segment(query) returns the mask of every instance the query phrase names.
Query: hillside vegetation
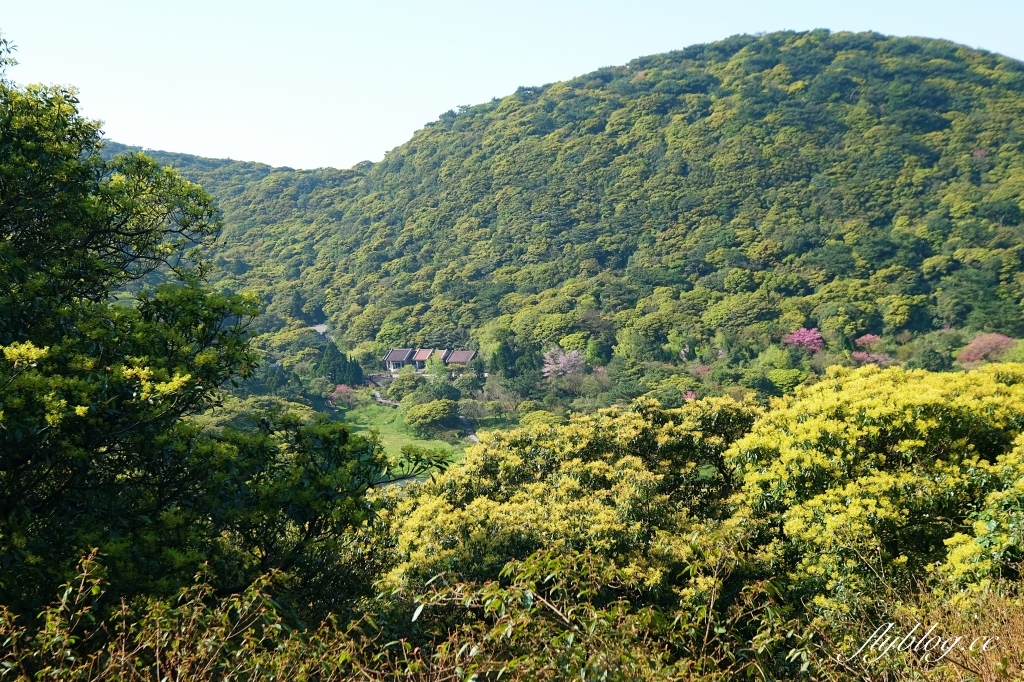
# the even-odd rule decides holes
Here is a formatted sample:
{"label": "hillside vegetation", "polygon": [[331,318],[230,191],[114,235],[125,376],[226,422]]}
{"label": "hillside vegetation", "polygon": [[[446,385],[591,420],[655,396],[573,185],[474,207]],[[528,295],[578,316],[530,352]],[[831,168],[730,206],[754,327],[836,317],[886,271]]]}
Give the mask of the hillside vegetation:
{"label": "hillside vegetation", "polygon": [[[934,369],[950,369],[954,352],[979,332],[1023,336],[1021,247],[1024,187],[1024,64],[939,40],[817,32],[744,36],[644,58],[443,115],[377,163],[346,170],[300,171],[155,153],[218,196],[226,220],[217,285],[235,290],[258,289],[270,302],[265,329],[328,320],[335,338],[368,367],[390,346],[476,346],[513,396],[548,400],[547,408],[586,410],[646,393],[677,405],[681,394],[753,389],[763,394],[785,393],[829,364],[906,361]],[[542,382],[543,353],[556,347],[583,355],[589,368],[607,366],[608,374]],[[821,346],[784,345],[785,335],[800,328],[820,330]]]}
{"label": "hillside vegetation", "polygon": [[[99,124],[81,117],[72,88],[15,85],[5,77],[11,47],[0,37],[0,288],[0,680],[665,680],[1019,680],[1024,670],[1024,363],[997,361],[1020,356],[1019,332],[1020,68],[1016,63],[938,42],[813,33],[737,39],[656,58],[447,116],[381,163],[348,171],[300,172],[163,154],[222,198],[144,155],[104,153]],[[434,345],[478,344],[486,361],[453,375],[434,359],[424,374],[403,370],[382,390],[400,410],[382,407],[359,384],[380,347],[399,340]],[[390,454],[370,426],[404,414],[405,426],[446,435],[474,409],[507,428],[504,403],[515,403],[519,427],[486,432],[455,461],[449,451],[417,447],[410,431]],[[327,391],[335,408],[362,418],[362,428],[311,408]],[[327,317],[334,339],[308,327]]]}
{"label": "hillside vegetation", "polygon": [[[830,370],[821,382],[773,403],[771,411],[726,397],[697,400],[670,411],[640,400],[630,409],[573,417],[568,424],[500,433],[468,451],[464,461],[423,483],[371,491],[373,521],[342,532],[337,545],[358,572],[314,597],[291,591],[298,567],[253,582],[247,590],[231,597],[217,596],[212,585],[185,586],[173,597],[114,607],[100,563],[91,557],[43,616],[46,627],[28,627],[0,608],[0,660],[20,682],[42,677],[148,680],[156,667],[186,679],[629,680],[976,680],[1018,679],[1024,667],[1020,575],[1024,456],[1024,364],[994,364],[958,375],[875,367]],[[961,636],[958,647],[906,650],[877,642],[860,652],[871,633],[888,622],[902,635],[933,622],[944,642]],[[307,615],[335,614],[318,626],[297,626],[281,601]],[[997,647],[969,649],[969,644],[993,636]]]}

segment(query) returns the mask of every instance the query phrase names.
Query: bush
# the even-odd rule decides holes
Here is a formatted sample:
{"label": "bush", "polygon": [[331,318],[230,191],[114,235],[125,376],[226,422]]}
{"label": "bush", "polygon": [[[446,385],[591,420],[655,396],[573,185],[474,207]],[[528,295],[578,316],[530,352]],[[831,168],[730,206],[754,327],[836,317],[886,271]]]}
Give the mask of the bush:
{"label": "bush", "polygon": [[925,348],[912,356],[903,366],[908,369],[923,369],[935,372],[946,371],[952,368],[952,358],[947,354],[943,353],[931,348]]}
{"label": "bush", "polygon": [[519,423],[521,426],[526,427],[561,424],[565,421],[557,415],[547,411],[541,410],[535,410],[525,414],[520,418]]}
{"label": "bush", "polygon": [[851,359],[857,364],[873,364],[884,367],[893,363],[894,359],[889,355],[885,353],[874,353],[862,351],[854,351],[851,355]]}
{"label": "bush", "polygon": [[441,399],[409,407],[405,415],[405,423],[416,430],[424,430],[435,427],[456,416],[458,404],[454,401],[449,399]]}
{"label": "bush", "polygon": [[388,398],[394,401],[400,401],[408,395],[420,388],[426,385],[426,380],[409,366],[405,366],[394,378],[388,388],[387,393]]}
{"label": "bush", "polygon": [[334,391],[336,384],[324,377],[314,377],[309,384],[309,391],[311,395],[321,398],[329,398]]}

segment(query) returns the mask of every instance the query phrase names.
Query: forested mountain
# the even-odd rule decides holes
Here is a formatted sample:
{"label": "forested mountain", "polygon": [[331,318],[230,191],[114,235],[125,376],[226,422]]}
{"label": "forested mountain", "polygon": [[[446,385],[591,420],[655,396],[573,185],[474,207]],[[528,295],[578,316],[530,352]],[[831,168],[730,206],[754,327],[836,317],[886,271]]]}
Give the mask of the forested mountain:
{"label": "forested mountain", "polygon": [[[771,394],[788,390],[824,365],[882,359],[948,370],[953,352],[978,331],[1024,336],[1022,250],[1024,187],[1024,63],[939,40],[816,31],[745,36],[657,55],[444,114],[377,163],[341,170],[298,171],[153,152],[220,198],[226,222],[217,283],[232,290],[259,289],[271,304],[262,328],[328,320],[338,341],[364,363],[373,363],[387,346],[473,344],[522,396],[538,397],[542,354],[553,347],[583,353],[590,367],[605,366],[616,381],[559,389],[562,402],[581,409],[652,391],[670,402],[684,392],[723,391],[734,385]],[[784,336],[801,328],[820,329],[821,341],[783,345]],[[858,355],[855,340],[869,334]]]}

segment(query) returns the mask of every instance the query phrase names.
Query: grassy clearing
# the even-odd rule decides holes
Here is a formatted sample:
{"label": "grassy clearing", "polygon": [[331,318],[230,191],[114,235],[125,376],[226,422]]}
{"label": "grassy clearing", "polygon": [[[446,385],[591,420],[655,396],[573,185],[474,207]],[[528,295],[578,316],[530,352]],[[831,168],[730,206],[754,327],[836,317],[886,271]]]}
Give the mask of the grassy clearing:
{"label": "grassy clearing", "polygon": [[408,445],[445,449],[451,451],[456,459],[461,459],[467,442],[461,442],[456,446],[440,440],[426,439],[418,435],[404,424],[398,409],[382,406],[372,403],[364,403],[347,410],[344,420],[350,424],[355,432],[376,429],[387,454],[392,455],[400,454],[402,447]]}

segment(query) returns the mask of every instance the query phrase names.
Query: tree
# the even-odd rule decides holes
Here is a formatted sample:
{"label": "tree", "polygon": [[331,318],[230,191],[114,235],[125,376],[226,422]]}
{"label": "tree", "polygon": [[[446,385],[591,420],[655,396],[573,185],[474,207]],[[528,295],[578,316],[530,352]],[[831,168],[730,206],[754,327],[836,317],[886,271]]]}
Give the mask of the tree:
{"label": "tree", "polygon": [[422,386],[426,384],[426,380],[411,367],[407,365],[394,377],[387,391],[388,397],[393,400],[400,401],[406,396],[415,391]]}
{"label": "tree", "polygon": [[552,348],[544,354],[544,365],[542,369],[542,375],[547,378],[562,376],[581,373],[585,369],[586,365],[583,352],[579,350],[574,350],[567,352],[556,346]]}
{"label": "tree", "polygon": [[357,386],[363,383],[363,371],[360,365],[346,354],[341,352],[332,341],[328,341],[323,351],[320,363],[317,368],[317,375],[328,379],[335,384],[346,384],[352,386]]}
{"label": "tree", "polygon": [[417,405],[413,405],[406,411],[405,420],[406,424],[415,429],[420,430],[428,429],[454,417],[457,413],[458,403],[453,400],[444,398]]}
{"label": "tree", "polygon": [[348,533],[370,521],[381,504],[367,499],[367,490],[381,484],[414,478],[443,465],[445,454],[426,450],[406,450],[396,463],[386,456],[376,436],[366,437],[350,434],[346,426],[320,415],[308,423],[288,413],[273,413],[256,416],[253,429],[226,431],[217,444],[229,452],[231,466],[217,472],[218,488],[204,492],[211,497],[206,509],[210,533],[231,540],[226,545],[209,543],[202,555],[215,566],[222,588],[240,590],[272,570],[284,571],[288,579],[283,592],[292,607],[321,618],[354,597],[355,585],[369,586],[375,575],[367,550],[356,552],[362,566],[346,566],[348,550],[358,541]]}
{"label": "tree", "polygon": [[813,353],[824,349],[824,341],[817,328],[808,329],[804,328],[800,328],[785,336],[783,343],[807,350]]}
{"label": "tree", "polygon": [[957,363],[966,368],[973,368],[985,361],[997,361],[1009,351],[1017,345],[1018,341],[998,333],[987,333],[976,336],[956,355]]}
{"label": "tree", "polygon": [[[0,603],[29,615],[89,550],[97,547],[115,594],[165,593],[188,581],[206,564],[221,587],[253,574],[251,567],[324,570],[293,542],[316,542],[366,518],[365,489],[389,478],[389,466],[376,442],[350,438],[342,426],[325,424],[303,426],[286,417],[274,417],[244,431],[207,431],[191,418],[217,402],[218,387],[230,378],[249,375],[256,363],[245,327],[260,307],[254,298],[215,294],[204,286],[209,265],[198,259],[195,248],[214,239],[221,225],[212,197],[140,153],[103,160],[99,125],[80,117],[73,89],[17,86],[0,76],[0,279],[6,283],[0,294]],[[253,504],[268,516],[292,521],[252,525]],[[245,489],[249,500],[236,505],[231,491]],[[152,274],[162,285],[142,287],[140,280]]]}
{"label": "tree", "polygon": [[[159,560],[157,556],[127,558],[137,550],[124,539],[158,530],[162,517],[182,501],[173,491],[191,487],[199,449],[188,445],[197,435],[179,420],[206,408],[221,382],[254,366],[243,327],[258,308],[252,299],[214,294],[201,287],[205,266],[192,260],[188,248],[212,239],[220,227],[212,199],[200,188],[138,153],[103,162],[98,124],[79,117],[75,92],[64,88],[19,87],[0,79],[0,279],[8,283],[0,294],[0,546],[0,600],[15,606],[27,603],[94,545],[136,564]],[[176,282],[140,292],[128,307],[109,303],[117,287],[139,280],[159,267]]]}

